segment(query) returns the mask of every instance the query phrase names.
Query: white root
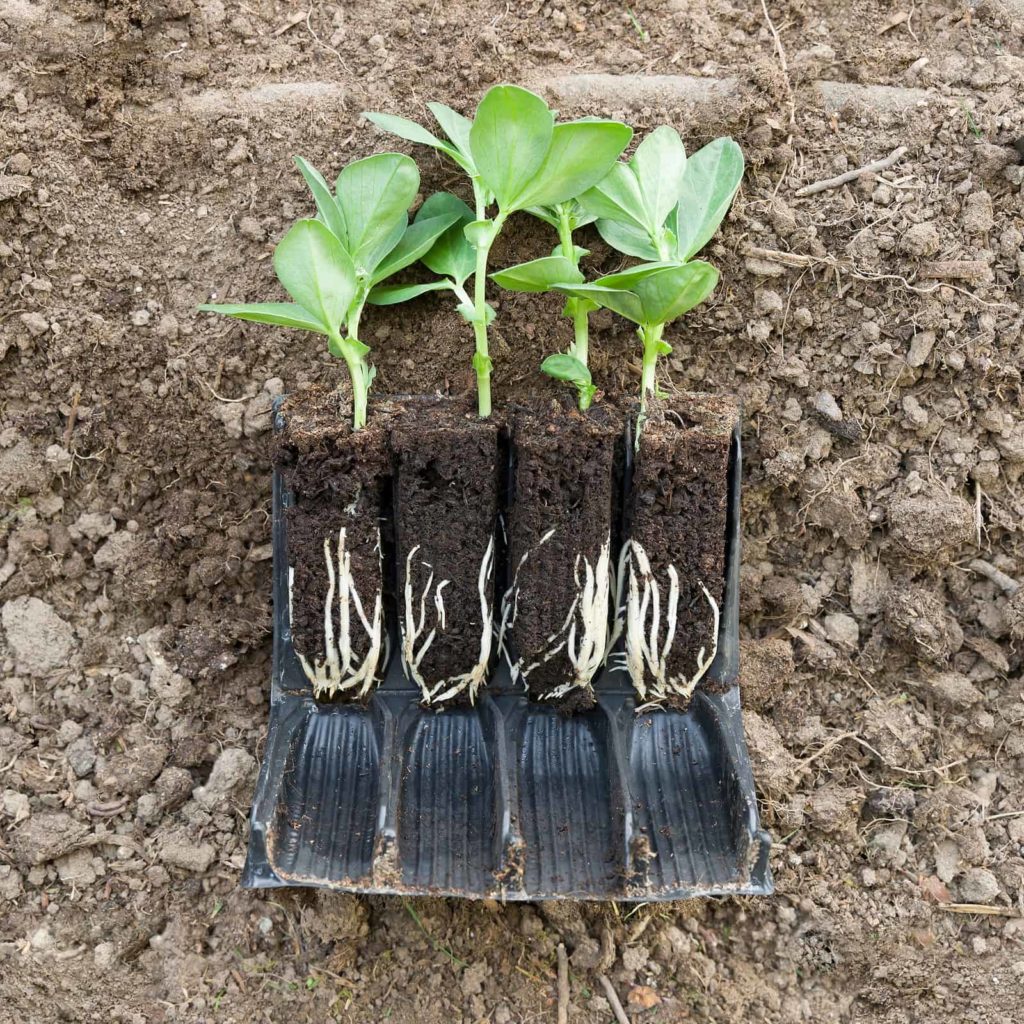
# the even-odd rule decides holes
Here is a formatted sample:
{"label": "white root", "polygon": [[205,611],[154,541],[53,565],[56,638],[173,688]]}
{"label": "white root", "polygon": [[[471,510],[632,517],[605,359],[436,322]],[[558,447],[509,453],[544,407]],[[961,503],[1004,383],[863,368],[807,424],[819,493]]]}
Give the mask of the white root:
{"label": "white root", "polygon": [[[363,697],[378,680],[378,670],[386,651],[386,639],[383,622],[383,592],[379,586],[374,596],[372,614],[368,617],[351,572],[351,553],[348,549],[346,529],[342,526],[337,534],[336,555],[332,550],[331,537],[325,537],[323,550],[328,576],[328,588],[324,604],[324,660],[314,659],[312,665],[308,658],[296,651],[300,662],[317,698],[329,698],[338,693],[356,690],[358,696]],[[353,626],[368,639],[368,651],[360,661],[353,648]],[[294,567],[289,567],[289,623],[293,616]],[[374,551],[381,557],[380,530]]]}
{"label": "white root", "polygon": [[[609,536],[602,545],[595,566],[581,553],[577,553],[574,566],[575,597],[560,628],[545,639],[545,649],[527,665],[521,658],[513,662],[510,658],[513,680],[521,678],[526,685],[530,673],[556,656],[564,650],[573,670],[572,678],[544,695],[542,699],[560,699],[579,687],[586,689],[604,662],[609,644],[609,608],[612,580]],[[506,630],[513,626],[518,612],[519,592],[518,575],[529,558],[552,538],[555,532],[553,528],[542,536],[536,547],[528,551],[520,558],[510,587],[503,602],[503,613],[500,642],[503,648]]]}
{"label": "white root", "polygon": [[[637,710],[659,705],[673,696],[688,700],[711,666],[717,653],[720,618],[720,607],[703,582],[697,582],[712,612],[712,642],[710,652],[705,645],[699,649],[693,674],[668,675],[668,661],[676,635],[681,588],[678,570],[670,564],[667,569],[668,583],[667,594],[663,593],[665,581],[659,582],[644,548],[634,541],[627,541],[622,550],[617,576],[617,605],[621,610],[625,625],[625,667],[641,699],[645,701]],[[621,634],[622,626],[617,623],[611,643]],[[658,644],[664,616],[664,640]],[[648,675],[652,681],[648,687]]]}
{"label": "white root", "polygon": [[[413,559],[420,546],[414,547],[407,556],[404,592],[404,613],[401,624],[401,661],[406,677],[416,682],[423,694],[425,704],[439,703],[467,692],[472,704],[485,680],[491,657],[493,624],[488,592],[494,569],[494,540],[492,536],[483,557],[478,576],[478,588],[481,610],[481,639],[478,660],[467,672],[442,680],[431,686],[420,671],[422,661],[439,632],[445,632],[447,619],[443,591],[451,580],[442,580],[435,588],[433,567],[424,562],[429,575],[417,603],[413,590]],[[418,648],[417,643],[427,628],[427,603],[432,600],[434,608],[434,621]]]}

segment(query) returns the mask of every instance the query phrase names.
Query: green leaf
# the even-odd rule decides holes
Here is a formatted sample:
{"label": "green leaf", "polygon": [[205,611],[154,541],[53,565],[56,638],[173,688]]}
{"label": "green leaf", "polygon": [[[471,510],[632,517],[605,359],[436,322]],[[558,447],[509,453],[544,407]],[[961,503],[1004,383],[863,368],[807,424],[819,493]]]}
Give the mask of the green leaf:
{"label": "green leaf", "polygon": [[374,287],[370,292],[368,298],[369,303],[380,306],[392,305],[407,301],[430,292],[452,289],[451,282],[446,279],[418,284],[382,286]]}
{"label": "green leaf", "polygon": [[711,294],[719,279],[719,271],[704,261],[694,261],[658,271],[638,283],[635,289],[642,305],[645,321],[649,323],[668,323],[702,302]]}
{"label": "green leaf", "polygon": [[554,290],[575,298],[589,300],[604,308],[608,308],[635,323],[640,324],[645,322],[644,311],[639,297],[631,291],[608,288],[592,284],[556,284]]}
{"label": "green leaf", "polygon": [[407,156],[395,153],[383,153],[353,162],[342,170],[336,185],[337,204],[345,226],[345,237],[341,239],[360,272],[370,274],[401,238],[407,223],[407,211],[419,189],[419,173],[414,161]]}
{"label": "green leaf", "polygon": [[520,195],[530,187],[547,154],[553,133],[553,114],[542,98],[527,90],[516,86],[500,85],[491,88],[480,102],[470,133],[470,144],[473,161],[482,180],[494,195],[501,211],[510,211]]}
{"label": "green leaf", "polygon": [[467,223],[472,222],[475,215],[466,203],[449,193],[434,193],[423,205],[417,215],[417,224],[422,217],[440,214],[449,215],[455,218],[448,228],[439,236],[434,244],[422,257],[422,262],[432,271],[450,278],[461,286],[474,271],[476,254],[465,235],[464,228]]}
{"label": "green leaf", "polygon": [[473,221],[465,225],[463,229],[464,235],[471,246],[476,249],[490,247],[497,233],[493,221],[486,219]]}
{"label": "green leaf", "polygon": [[446,149],[451,147],[418,123],[406,118],[385,113],[363,111],[361,115],[382,129],[403,139],[435,148]]}
{"label": "green leaf", "polygon": [[453,212],[441,213],[423,219],[421,207],[420,213],[415,222],[406,229],[401,239],[378,266],[371,279],[371,283],[375,285],[422,258],[431,248],[442,234],[453,225],[455,216]]}
{"label": "green leaf", "polygon": [[678,262],[669,262],[665,261],[640,264],[615,274],[604,276],[593,282],[603,287],[630,290],[634,290],[639,282],[666,268],[679,266]]}
{"label": "green leaf", "polygon": [[617,163],[599,183],[581,195],[579,201],[583,208],[595,218],[622,221],[641,229],[646,227],[647,214],[639,183],[631,168],[627,164]]}
{"label": "green leaf", "polygon": [[336,237],[342,240],[345,230],[345,223],[339,211],[330,188],[324,177],[302,157],[297,156],[293,159],[307,183],[313,196],[320,218]]}
{"label": "green leaf", "polygon": [[544,359],[541,365],[542,372],[556,379],[573,383],[578,386],[592,384],[592,378],[588,367],[574,356],[567,354],[553,354]]}
{"label": "green leaf", "polygon": [[632,129],[620,122],[587,120],[556,124],[552,131],[550,144],[541,165],[534,175],[532,181],[508,209],[520,209],[531,206],[548,206],[569,201],[601,181],[607,174],[632,138]]}
{"label": "green leaf", "polygon": [[596,225],[598,232],[604,241],[624,254],[647,260],[657,260],[660,256],[645,229],[617,220],[599,219]]}
{"label": "green leaf", "polygon": [[[572,245],[573,257],[576,264],[584,257],[590,253],[590,250],[584,248],[577,245]],[[564,255],[561,244],[560,244],[553,249],[551,255],[560,257]]]}
{"label": "green leaf", "polygon": [[427,103],[428,109],[432,112],[453,145],[465,161],[464,165],[471,173],[476,173],[472,160],[472,151],[470,141],[470,135],[472,123],[469,119],[444,104],[436,102]]}
{"label": "green leaf", "polygon": [[352,260],[337,237],[320,221],[309,219],[297,221],[276,247],[273,258],[274,268],[282,284],[294,300],[321,323],[327,332],[336,332],[345,319],[357,288],[357,279]]}
{"label": "green leaf", "polygon": [[740,185],[744,171],[744,158],[739,145],[731,138],[723,137],[714,140],[690,157],[687,162],[680,199],[670,223],[676,237],[676,253],[680,259],[688,260],[707,244],[724,218]]}
{"label": "green leaf", "polygon": [[583,283],[584,277],[573,263],[560,256],[552,256],[535,260],[498,271],[489,275],[499,286],[511,291],[535,293],[547,291],[557,284]]}
{"label": "green leaf", "polygon": [[556,212],[548,207],[538,206],[529,206],[524,211],[543,221],[557,230],[559,227],[559,219]]}
{"label": "green leaf", "polygon": [[201,311],[214,312],[246,321],[311,331],[322,334],[327,334],[325,327],[301,306],[291,303],[275,303],[233,304],[204,304],[197,307]]}
{"label": "green leaf", "polygon": [[666,219],[679,201],[682,193],[684,174],[687,161],[685,149],[677,131],[668,125],[662,125],[649,134],[639,145],[630,162],[630,167],[637,181],[646,214],[645,226],[651,235],[657,235]]}

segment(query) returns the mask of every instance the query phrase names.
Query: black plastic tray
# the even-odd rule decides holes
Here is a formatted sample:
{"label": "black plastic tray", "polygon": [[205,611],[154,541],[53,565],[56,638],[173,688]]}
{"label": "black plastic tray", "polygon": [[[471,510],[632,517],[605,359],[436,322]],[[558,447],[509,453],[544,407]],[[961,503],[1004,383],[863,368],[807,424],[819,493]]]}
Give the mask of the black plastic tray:
{"label": "black plastic tray", "polygon": [[286,494],[276,473],[273,492],[274,636],[270,728],[251,815],[251,836],[242,884],[248,887],[311,886],[374,894],[414,894],[519,900],[560,898],[650,901],[730,894],[771,894],[773,888],[768,862],[770,839],[760,826],[752,775],[743,735],[738,688],[739,511],[741,451],[738,426],[734,432],[729,467],[725,596],[717,655],[706,679],[717,693],[698,690],[688,712],[650,711],[637,715],[634,691],[623,669],[606,669],[594,683],[598,706],[570,717],[554,708],[529,701],[502,661],[474,708],[424,709],[393,655],[386,677],[365,706],[315,701],[292,646],[288,620]]}

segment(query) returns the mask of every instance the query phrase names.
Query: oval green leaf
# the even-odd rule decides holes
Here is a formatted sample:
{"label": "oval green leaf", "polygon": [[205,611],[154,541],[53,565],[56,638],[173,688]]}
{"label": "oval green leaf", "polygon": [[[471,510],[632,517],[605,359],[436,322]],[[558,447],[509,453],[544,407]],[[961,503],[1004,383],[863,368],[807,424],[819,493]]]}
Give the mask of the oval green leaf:
{"label": "oval green leaf", "polygon": [[659,254],[646,230],[633,224],[618,220],[599,219],[596,224],[598,232],[604,241],[622,253],[646,260],[658,260]]}
{"label": "oval green leaf", "polygon": [[548,206],[569,201],[604,179],[632,138],[632,129],[617,121],[577,121],[554,125],[549,146],[542,163],[528,186],[519,195],[509,209],[520,209],[531,206]]}
{"label": "oval green leaf", "polygon": [[489,275],[499,286],[511,291],[535,293],[551,290],[555,284],[566,284],[583,283],[584,277],[573,263],[560,256],[552,256],[535,260],[498,271]]}
{"label": "oval green leaf", "polygon": [[646,136],[637,148],[629,164],[638,184],[646,216],[644,225],[650,234],[657,235],[664,223],[679,201],[683,190],[683,182],[687,160],[684,146],[677,131],[669,125],[662,125]]}
{"label": "oval green leaf", "polygon": [[630,291],[607,288],[591,284],[580,284],[574,285],[556,284],[554,290],[571,297],[589,300],[601,307],[609,309],[637,324],[645,322],[643,308],[639,297]]}
{"label": "oval green leaf", "polygon": [[714,140],[689,158],[683,178],[683,188],[672,219],[672,228],[676,237],[676,253],[681,260],[688,260],[707,244],[725,217],[741,182],[744,171],[744,158],[739,145],[731,138],[723,137]]}
{"label": "oval green leaf", "polygon": [[425,201],[417,215],[417,224],[422,218],[442,215],[454,217],[451,224],[437,239],[433,245],[422,257],[422,262],[434,272],[450,278],[461,286],[475,270],[475,251],[465,235],[464,228],[466,224],[472,222],[475,215],[468,205],[460,199],[448,193],[436,193]]}
{"label": "oval green leaf", "polygon": [[555,379],[569,382],[581,386],[592,384],[592,378],[588,367],[573,355],[559,353],[551,355],[545,358],[541,365],[541,371]]}
{"label": "oval green leaf", "polygon": [[340,242],[322,222],[310,219],[297,221],[276,247],[272,261],[279,280],[294,300],[322,324],[327,333],[335,333],[345,319],[357,287],[356,273],[351,259]]}
{"label": "oval green leaf", "polygon": [[327,333],[324,326],[301,306],[291,303],[275,303],[233,304],[203,304],[198,307],[199,311],[215,312],[245,321],[297,329],[301,329],[323,334]]}
{"label": "oval green leaf", "polygon": [[344,221],[339,211],[333,194],[328,184],[321,174],[301,156],[297,156],[293,159],[309,187],[314,199],[320,218],[336,237],[342,240],[345,230]]}
{"label": "oval green leaf", "polygon": [[343,169],[336,182],[336,200],[344,225],[345,236],[341,239],[360,273],[370,274],[403,236],[407,222],[407,211],[419,189],[419,172],[414,161],[407,156],[395,153],[382,153],[354,162]]}
{"label": "oval green leaf", "polygon": [[635,290],[642,305],[645,323],[669,323],[702,302],[711,294],[719,279],[719,271],[704,261],[694,261],[658,271],[638,283]]}
{"label": "oval green leaf", "polygon": [[553,114],[543,99],[530,91],[516,86],[500,85],[489,89],[478,106],[469,139],[473,161],[482,180],[494,195],[501,210],[510,211],[519,197],[530,186],[548,151],[553,133]]}
{"label": "oval green leaf", "polygon": [[368,300],[370,304],[381,306],[392,305],[407,301],[426,293],[450,289],[452,284],[447,279],[417,284],[384,286],[376,286],[369,292]]}

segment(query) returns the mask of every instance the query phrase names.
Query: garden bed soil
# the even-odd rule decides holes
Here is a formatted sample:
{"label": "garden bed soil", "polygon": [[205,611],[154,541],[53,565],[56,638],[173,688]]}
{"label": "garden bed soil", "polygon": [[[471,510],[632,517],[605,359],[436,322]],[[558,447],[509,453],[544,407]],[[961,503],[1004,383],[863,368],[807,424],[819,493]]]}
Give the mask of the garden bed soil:
{"label": "garden bed soil", "polygon": [[[337,576],[338,540],[343,529],[345,553],[351,558],[350,575],[367,617],[372,617],[376,595],[384,593],[385,579],[382,558],[382,531],[389,488],[388,414],[381,403],[374,403],[367,427],[353,432],[349,404],[338,391],[315,387],[287,398],[281,407],[282,429],[274,441],[273,461],[293,499],[287,511],[288,560],[291,573],[291,625],[294,650],[311,666],[323,665],[328,655],[325,639],[325,601],[332,590],[334,629],[338,629],[338,585],[332,586],[325,553],[325,541],[329,542],[333,569]],[[369,653],[371,640],[352,615],[351,645],[353,664],[360,665]],[[382,654],[376,675],[379,680],[386,666]],[[333,695],[320,689],[317,696]]]}
{"label": "garden bed soil", "polygon": [[[663,606],[656,648],[663,649],[667,626],[663,600],[669,589],[669,567],[676,568],[680,590],[674,639],[665,659],[666,678],[693,678],[703,651],[708,654],[716,644],[715,616],[701,587],[702,583],[721,610],[724,601],[728,470],[732,433],[740,412],[734,399],[707,394],[689,393],[650,401],[634,465],[627,517],[627,535],[632,544],[643,548],[662,593]],[[684,707],[686,699],[674,702]]]}
{"label": "garden bed soil", "polygon": [[[616,454],[622,449],[623,418],[602,405],[581,414],[567,395],[517,409],[514,417],[512,441],[513,461],[509,530],[510,617],[507,641],[513,662],[527,669],[526,679],[531,697],[549,697],[554,690],[572,683],[577,674],[566,649],[569,621],[576,623],[576,644],[580,638],[579,610],[570,613],[583,587],[587,570],[598,566],[604,546],[611,548],[617,538]],[[563,706],[567,709],[582,709],[594,703],[588,680],[568,694]],[[614,566],[615,550],[604,552]],[[541,661],[555,647],[558,653]]]}
{"label": "garden bed soil", "polygon": [[[403,661],[406,669],[413,654],[426,692],[448,690],[444,682],[471,672],[481,659],[483,649],[497,650],[491,634],[495,615],[495,576],[499,492],[503,475],[497,420],[480,420],[471,401],[423,398],[404,401],[397,408],[390,436],[396,470],[394,503],[398,601]],[[406,601],[419,628],[408,652],[410,632]],[[476,685],[464,689],[458,696],[472,697]],[[425,646],[431,631],[434,639]]]}

